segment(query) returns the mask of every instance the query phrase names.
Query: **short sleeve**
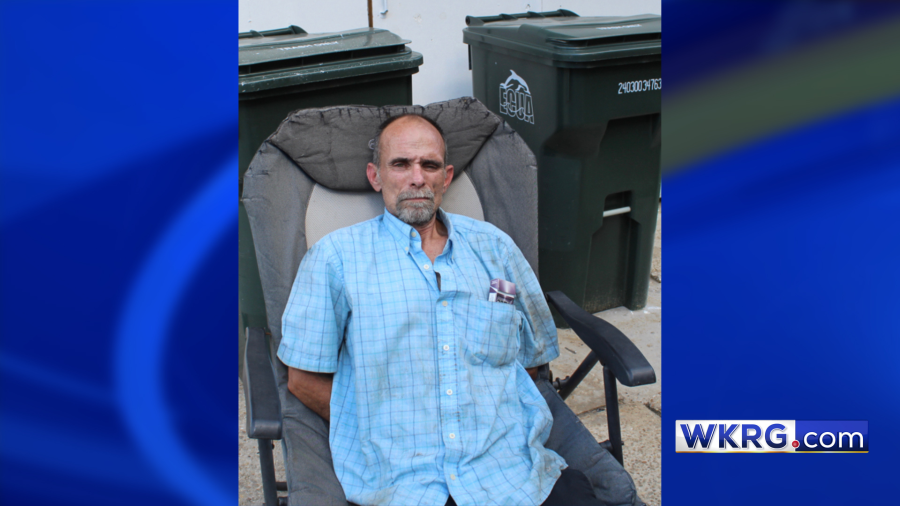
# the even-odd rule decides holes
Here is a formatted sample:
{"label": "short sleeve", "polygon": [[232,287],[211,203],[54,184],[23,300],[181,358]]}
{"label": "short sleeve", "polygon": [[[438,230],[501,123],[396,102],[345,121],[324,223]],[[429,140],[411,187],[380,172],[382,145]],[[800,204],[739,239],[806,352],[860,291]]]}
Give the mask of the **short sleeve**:
{"label": "short sleeve", "polygon": [[559,356],[559,349],[556,328],[548,305],[533,269],[513,241],[507,237],[502,243],[507,250],[507,278],[516,284],[516,296],[515,301],[516,309],[524,315],[522,328],[519,333],[519,351],[517,359],[526,369],[548,363]]}
{"label": "short sleeve", "polygon": [[291,293],[282,318],[282,341],[276,354],[286,366],[312,372],[331,373],[337,371],[338,354],[349,310],[345,294],[341,263],[328,238],[320,241],[309,250],[302,261],[292,287]]}

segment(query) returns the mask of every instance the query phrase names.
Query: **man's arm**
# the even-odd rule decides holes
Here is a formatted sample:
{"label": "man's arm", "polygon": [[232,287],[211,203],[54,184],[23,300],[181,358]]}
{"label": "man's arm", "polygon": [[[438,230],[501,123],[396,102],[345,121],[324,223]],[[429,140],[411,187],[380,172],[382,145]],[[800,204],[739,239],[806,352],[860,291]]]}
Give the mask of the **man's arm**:
{"label": "man's arm", "polygon": [[289,367],[288,384],[288,390],[306,406],[321,416],[325,421],[330,421],[330,403],[333,380],[333,373],[315,373]]}
{"label": "man's arm", "polygon": [[559,354],[556,328],[547,302],[535,274],[520,250],[508,236],[502,236],[506,262],[506,279],[516,284],[516,292],[515,307],[524,317],[519,337],[519,349],[518,359],[533,380],[537,381],[539,368],[556,358]]}
{"label": "man's arm", "polygon": [[282,329],[283,335],[278,351],[278,357],[288,368],[288,391],[306,406],[326,420],[330,419],[330,405],[333,373],[338,370],[338,359],[341,338],[344,334],[349,308],[344,292],[341,263],[331,239],[323,238],[312,247],[304,256],[293,284],[290,297],[282,317]]}

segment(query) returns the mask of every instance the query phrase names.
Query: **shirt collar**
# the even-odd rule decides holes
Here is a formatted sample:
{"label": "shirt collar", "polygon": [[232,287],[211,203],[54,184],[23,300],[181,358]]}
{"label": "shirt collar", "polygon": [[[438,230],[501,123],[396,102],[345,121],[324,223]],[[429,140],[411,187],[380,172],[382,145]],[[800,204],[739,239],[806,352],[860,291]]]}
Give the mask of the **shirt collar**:
{"label": "shirt collar", "polygon": [[[391,213],[385,207],[383,215],[383,222],[391,235],[402,245],[408,245],[414,242],[421,242],[421,238],[418,232],[410,225],[402,221]],[[437,211],[437,216],[447,229],[448,233],[448,242],[452,242],[454,236],[453,227],[448,215],[439,207]]]}

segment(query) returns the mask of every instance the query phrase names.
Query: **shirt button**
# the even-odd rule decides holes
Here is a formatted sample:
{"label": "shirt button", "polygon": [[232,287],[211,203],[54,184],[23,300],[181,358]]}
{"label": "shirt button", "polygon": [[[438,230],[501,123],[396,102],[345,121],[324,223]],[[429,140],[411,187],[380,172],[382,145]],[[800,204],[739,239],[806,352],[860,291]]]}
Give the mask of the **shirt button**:
{"label": "shirt button", "polygon": [[414,231],[412,231],[411,234],[412,237],[416,237],[416,232]]}
{"label": "shirt button", "polygon": [[444,351],[449,351],[450,348],[449,345],[444,345],[443,348]]}
{"label": "shirt button", "polygon": [[446,391],[447,395],[452,395],[452,389],[449,389]]}
{"label": "shirt button", "polygon": [[450,476],[451,480],[456,480],[456,476],[455,474],[451,474]]}
{"label": "shirt button", "polygon": [[423,267],[426,270],[430,269],[430,266],[428,264],[424,264]]}
{"label": "shirt button", "polygon": [[455,433],[450,433],[449,436],[450,439],[455,439]]}
{"label": "shirt button", "polygon": [[444,307],[448,306],[448,302],[447,301],[443,301],[442,304]]}
{"label": "shirt button", "polygon": [[406,247],[404,249],[407,253],[409,249],[410,248]]}

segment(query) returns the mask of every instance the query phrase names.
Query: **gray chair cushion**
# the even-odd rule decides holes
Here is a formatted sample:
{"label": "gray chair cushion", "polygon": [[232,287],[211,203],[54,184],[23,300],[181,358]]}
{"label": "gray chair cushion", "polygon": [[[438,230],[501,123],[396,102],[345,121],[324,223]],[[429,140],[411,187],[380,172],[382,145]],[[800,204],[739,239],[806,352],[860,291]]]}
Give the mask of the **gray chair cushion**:
{"label": "gray chair cushion", "polygon": [[369,141],[374,138],[378,126],[389,117],[410,112],[422,114],[435,121],[444,132],[448,147],[448,162],[461,174],[502,120],[473,98],[461,98],[425,106],[389,106],[385,107],[349,106],[300,110],[287,117],[269,141],[285,153],[316,182],[332,190],[357,191],[371,191],[364,169],[373,156]]}

